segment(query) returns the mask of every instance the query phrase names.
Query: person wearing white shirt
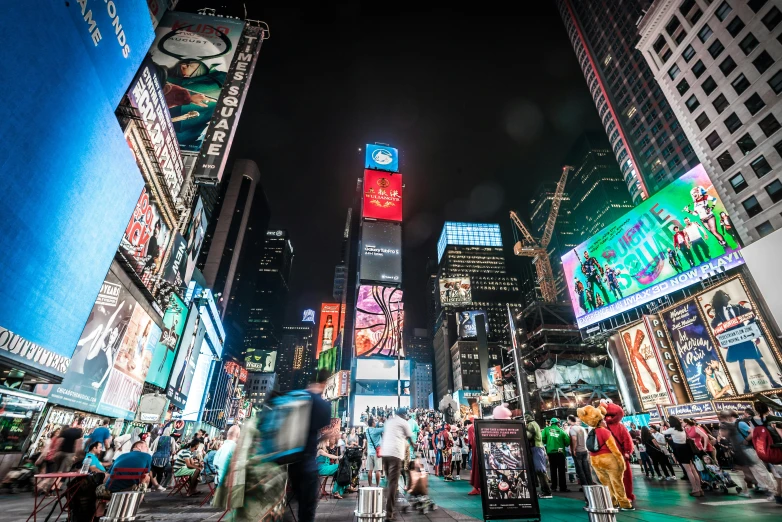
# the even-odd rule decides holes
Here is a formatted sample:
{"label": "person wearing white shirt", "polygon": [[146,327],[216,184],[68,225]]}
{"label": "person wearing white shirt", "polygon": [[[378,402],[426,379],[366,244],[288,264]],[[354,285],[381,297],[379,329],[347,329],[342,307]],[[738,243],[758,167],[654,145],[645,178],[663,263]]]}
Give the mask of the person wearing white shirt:
{"label": "person wearing white shirt", "polygon": [[671,435],[675,455],[677,460],[685,471],[690,482],[692,490],[689,496],[698,497],[702,497],[704,494],[701,488],[701,481],[699,473],[695,467],[693,460],[695,455],[690,447],[687,443],[687,436],[685,431],[679,418],[672,415],[669,419],[669,423],[671,427],[663,431],[663,435]]}
{"label": "person wearing white shirt", "polygon": [[386,520],[394,520],[395,509],[398,491],[398,483],[408,443],[413,446],[412,438],[413,434],[408,421],[408,409],[403,407],[398,409],[395,416],[388,419],[385,423],[381,449],[383,467],[386,477],[387,483],[384,493],[386,500]]}
{"label": "person wearing white shirt", "polygon": [[696,257],[700,259],[699,263],[702,263],[710,259],[710,255],[708,246],[705,240],[708,236],[707,233],[702,224],[690,220],[690,218],[684,218],[684,225],[685,223],[684,231],[687,235],[689,239],[693,257]]}

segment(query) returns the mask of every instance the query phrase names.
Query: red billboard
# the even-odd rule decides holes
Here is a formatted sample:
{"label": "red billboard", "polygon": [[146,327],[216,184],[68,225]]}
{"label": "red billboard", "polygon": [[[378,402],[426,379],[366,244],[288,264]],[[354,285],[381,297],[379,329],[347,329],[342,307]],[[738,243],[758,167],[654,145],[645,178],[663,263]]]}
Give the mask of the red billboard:
{"label": "red billboard", "polygon": [[364,170],[363,217],[384,220],[402,222],[402,175],[372,170]]}
{"label": "red billboard", "polygon": [[335,342],[337,337],[340,317],[340,303],[322,303],[317,334],[316,359],[320,359],[322,354],[324,356],[335,357]]}

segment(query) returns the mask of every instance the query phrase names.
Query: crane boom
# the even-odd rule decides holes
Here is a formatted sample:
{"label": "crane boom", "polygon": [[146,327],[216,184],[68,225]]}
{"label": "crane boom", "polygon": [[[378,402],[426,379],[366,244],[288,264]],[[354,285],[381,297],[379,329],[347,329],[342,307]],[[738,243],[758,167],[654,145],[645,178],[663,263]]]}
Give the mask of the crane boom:
{"label": "crane boom", "polygon": [[528,244],[524,246],[531,247],[538,247],[537,242],[515,212],[516,211],[510,211],[510,215],[511,219],[516,226],[521,232],[524,240]]}
{"label": "crane boom", "polygon": [[540,242],[540,246],[545,249],[550,242],[553,235],[555,225],[558,214],[560,208],[569,171],[572,170],[572,166],[563,166],[562,173],[553,197],[549,215],[544,230],[543,235]]}

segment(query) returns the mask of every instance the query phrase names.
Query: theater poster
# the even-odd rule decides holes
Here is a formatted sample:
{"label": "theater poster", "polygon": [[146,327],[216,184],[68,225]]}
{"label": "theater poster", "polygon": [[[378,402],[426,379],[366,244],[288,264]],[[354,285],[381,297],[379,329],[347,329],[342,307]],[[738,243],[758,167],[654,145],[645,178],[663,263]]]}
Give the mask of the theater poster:
{"label": "theater poster", "polygon": [[540,512],[535,484],[535,475],[527,441],[525,423],[517,420],[475,420],[475,430],[478,458],[481,471],[481,495],[484,520],[515,519],[540,519]]}
{"label": "theater poster", "polygon": [[644,321],[623,329],[618,333],[624,348],[624,353],[627,358],[634,384],[644,410],[654,409],[657,404],[664,405],[674,404],[665,382],[666,376],[661,367],[651,338],[645,326]]}

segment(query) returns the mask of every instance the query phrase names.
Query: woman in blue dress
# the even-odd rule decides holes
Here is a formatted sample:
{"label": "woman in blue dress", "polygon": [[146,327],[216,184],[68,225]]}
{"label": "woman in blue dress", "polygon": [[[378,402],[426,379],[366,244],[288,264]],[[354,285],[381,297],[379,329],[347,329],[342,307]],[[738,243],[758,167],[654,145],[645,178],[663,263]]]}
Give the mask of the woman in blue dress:
{"label": "woman in blue dress", "polygon": [[318,443],[318,449],[316,458],[316,462],[318,466],[318,474],[321,476],[334,476],[332,493],[335,499],[343,499],[342,495],[346,490],[347,486],[340,486],[336,481],[336,475],[339,465],[338,463],[332,464],[331,460],[339,460],[340,457],[328,453],[327,448],[327,441],[325,440]]}

